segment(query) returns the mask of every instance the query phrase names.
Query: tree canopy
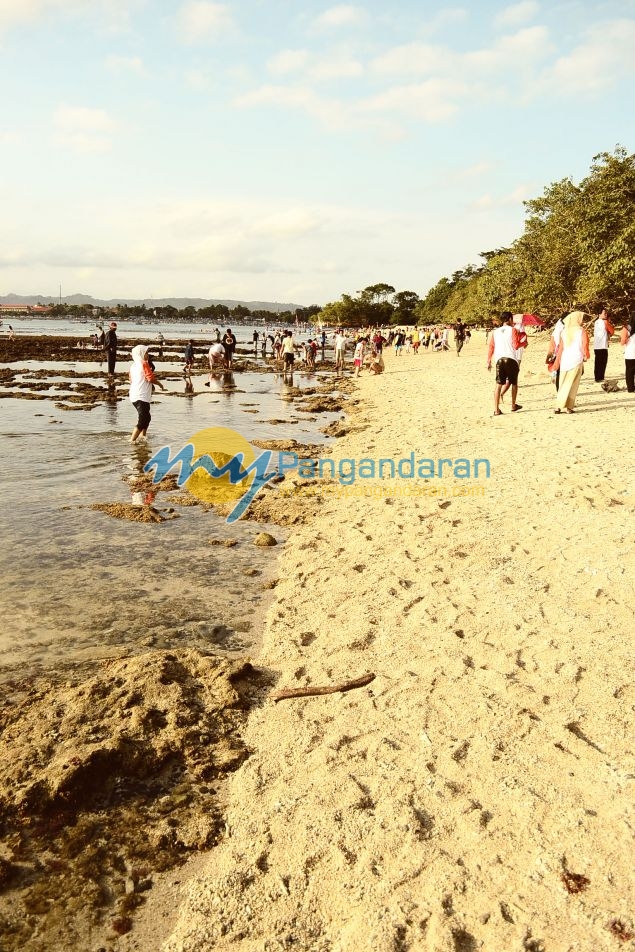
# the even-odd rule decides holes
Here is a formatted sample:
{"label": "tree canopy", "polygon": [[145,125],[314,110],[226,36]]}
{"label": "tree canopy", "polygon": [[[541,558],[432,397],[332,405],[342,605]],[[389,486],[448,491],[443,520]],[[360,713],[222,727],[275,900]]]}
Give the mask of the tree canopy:
{"label": "tree canopy", "polygon": [[320,314],[320,321],[326,324],[347,327],[384,326],[391,324],[416,324],[415,307],[419,301],[419,297],[414,291],[404,291],[396,292],[393,286],[386,284],[376,284],[368,287],[359,292],[356,298],[344,293],[339,301],[326,304]]}
{"label": "tree canopy", "polygon": [[459,316],[469,323],[484,322],[502,310],[536,313],[548,321],[576,308],[593,314],[603,305],[618,318],[629,317],[634,307],[635,281],[635,156],[618,146],[612,154],[604,152],[594,157],[589,174],[577,185],[567,178],[546,187],[542,196],[524,203],[527,212],[523,234],[509,247],[481,253],[482,263],[440,279],[416,307],[418,323],[454,322]]}

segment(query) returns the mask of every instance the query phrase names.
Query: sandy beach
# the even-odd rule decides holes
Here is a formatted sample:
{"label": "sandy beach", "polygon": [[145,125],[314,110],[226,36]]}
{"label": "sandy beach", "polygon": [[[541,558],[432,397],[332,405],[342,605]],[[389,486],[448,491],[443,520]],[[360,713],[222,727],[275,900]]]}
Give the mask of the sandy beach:
{"label": "sandy beach", "polygon": [[[575,416],[552,415],[554,388],[544,370],[545,344],[532,339],[521,370],[520,412],[491,418],[493,379],[486,371],[483,335],[475,336],[459,358],[453,353],[387,357],[387,372],[379,378],[361,377],[348,420],[350,431],[335,444],[335,457],[404,457],[490,459],[491,475],[478,495],[384,499],[328,496],[308,503],[307,518],[288,537],[258,665],[276,678],[276,688],[331,684],[374,672],[372,684],[346,693],[262,703],[249,713],[244,740],[250,755],[230,780],[225,838],[187,884],[148,901],[144,929],[121,939],[121,948],[190,952],[209,949],[391,950],[565,952],[633,948],[633,814],[632,547],[633,475],[630,432],[635,404],[625,392],[604,394],[586,369]],[[608,376],[623,375],[621,348],[611,348]]]}

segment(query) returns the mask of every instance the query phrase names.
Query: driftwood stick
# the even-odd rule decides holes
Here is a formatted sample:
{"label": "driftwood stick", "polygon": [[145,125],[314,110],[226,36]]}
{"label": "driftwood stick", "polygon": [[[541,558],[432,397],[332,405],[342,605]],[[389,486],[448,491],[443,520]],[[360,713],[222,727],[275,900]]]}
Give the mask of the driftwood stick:
{"label": "driftwood stick", "polygon": [[340,692],[345,692],[353,689],[362,687],[372,682],[375,677],[375,673],[369,673],[359,678],[352,680],[335,684],[330,686],[320,686],[291,689],[284,689],[271,696],[275,703],[283,699],[290,698],[323,695]]}

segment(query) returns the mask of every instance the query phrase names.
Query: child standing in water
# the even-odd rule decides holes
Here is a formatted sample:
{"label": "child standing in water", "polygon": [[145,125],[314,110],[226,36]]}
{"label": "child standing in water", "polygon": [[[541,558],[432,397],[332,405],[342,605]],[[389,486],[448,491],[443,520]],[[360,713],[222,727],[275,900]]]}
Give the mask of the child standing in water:
{"label": "child standing in water", "polygon": [[144,345],[137,345],[132,350],[131,354],[133,363],[129,371],[130,386],[129,397],[138,414],[137,423],[132,432],[130,442],[135,443],[140,439],[145,439],[151,419],[150,409],[153,387],[155,383],[161,390],[165,390],[163,384],[157,379],[148,356],[148,347]]}

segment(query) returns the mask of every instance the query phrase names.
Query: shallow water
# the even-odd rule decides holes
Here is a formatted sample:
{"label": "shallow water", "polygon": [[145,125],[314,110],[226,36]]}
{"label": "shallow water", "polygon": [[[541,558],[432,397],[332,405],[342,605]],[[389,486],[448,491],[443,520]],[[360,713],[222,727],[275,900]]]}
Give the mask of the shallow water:
{"label": "shallow water", "polygon": [[[160,510],[173,506],[179,517],[156,525],[119,520],[86,507],[98,502],[133,501],[127,478],[140,474],[146,461],[164,444],[179,449],[196,431],[213,426],[231,427],[248,439],[292,438],[302,442],[324,442],[318,428],[332,420],[333,414],[321,414],[316,422],[309,422],[289,400],[289,385],[277,373],[221,375],[206,389],[207,373],[193,377],[194,392],[186,394],[183,378],[167,381],[170,394],[157,393],[147,445],[132,446],[127,442],[137,414],[118,385],[119,399],[79,413],[58,409],[52,399],[29,401],[10,397],[1,401],[0,444],[6,462],[0,475],[0,521],[3,624],[0,628],[0,674],[69,661],[91,660],[145,647],[192,646],[234,653],[255,648],[259,615],[264,603],[263,583],[275,576],[278,549],[259,549],[252,541],[262,527],[250,521],[228,525],[215,513],[171,502],[169,493],[160,493],[155,504]],[[74,369],[75,365],[28,362],[27,374],[44,368],[53,372]],[[321,379],[314,375],[294,374],[293,386],[315,386]],[[236,539],[235,547],[212,546],[209,539]],[[276,527],[270,531],[282,542],[285,533]],[[271,419],[286,419],[286,424],[267,423]]]}

